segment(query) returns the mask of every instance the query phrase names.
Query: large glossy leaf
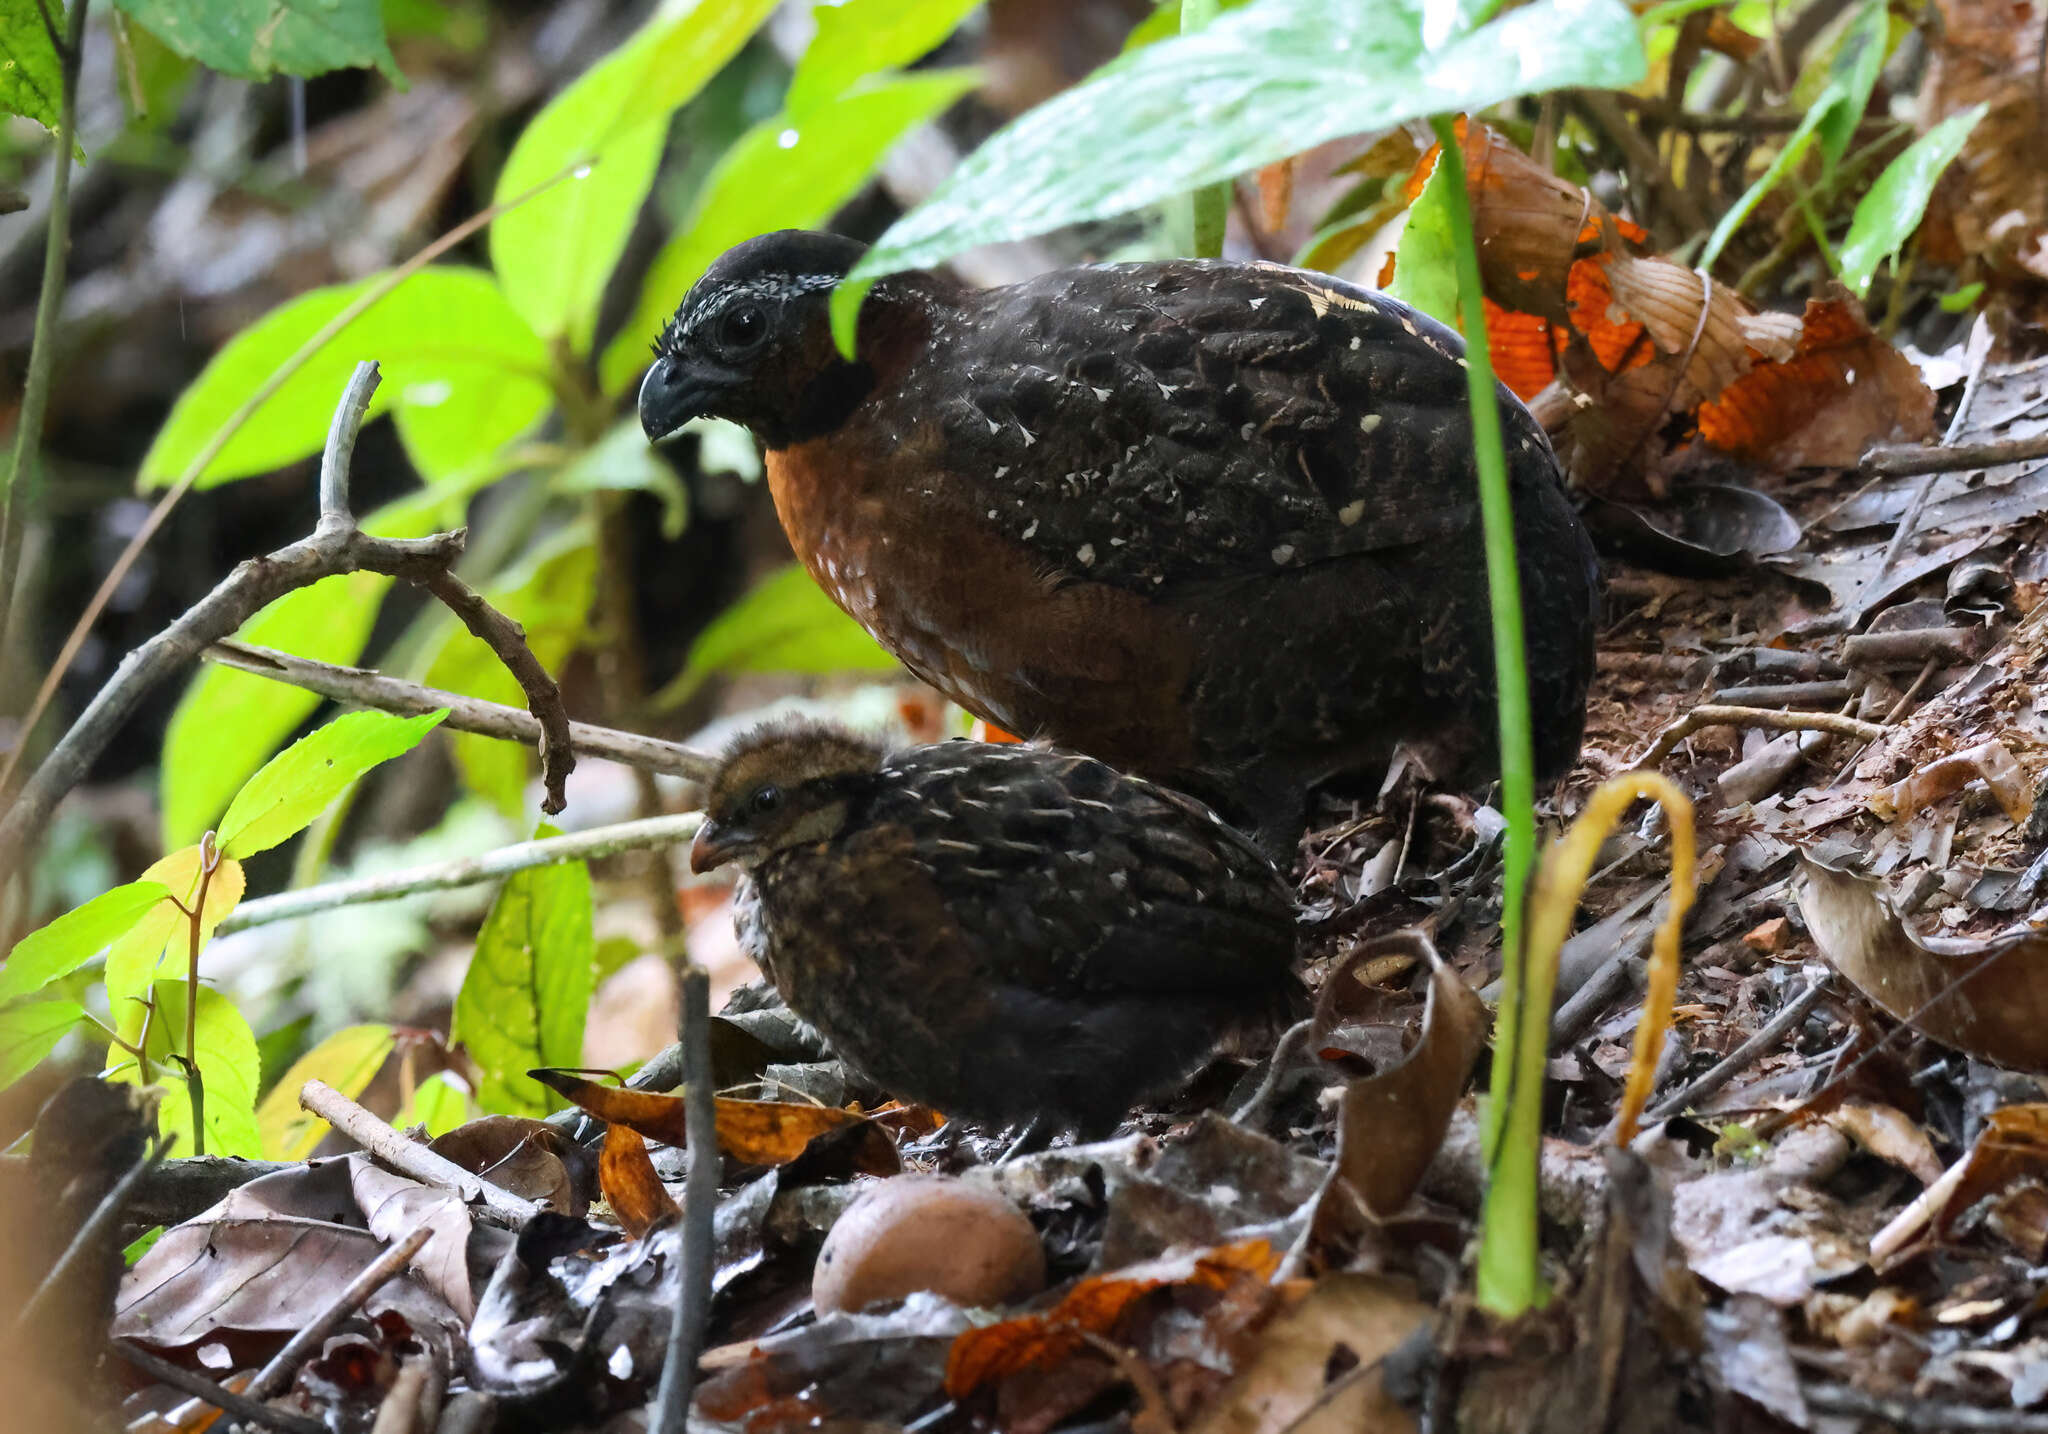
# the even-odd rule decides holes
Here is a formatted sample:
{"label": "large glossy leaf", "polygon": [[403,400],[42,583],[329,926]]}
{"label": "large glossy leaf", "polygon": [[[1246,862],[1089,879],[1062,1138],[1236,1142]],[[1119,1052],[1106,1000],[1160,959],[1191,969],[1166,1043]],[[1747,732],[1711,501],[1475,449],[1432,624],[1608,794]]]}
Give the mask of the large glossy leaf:
{"label": "large glossy leaf", "polygon": [[[218,665],[204,665],[195,676],[168,723],[159,770],[162,834],[166,849],[192,843],[219,818],[235,794],[322,702],[315,693]],[[352,664],[361,656],[391,579],[376,573],[338,575],[289,594],[261,612],[235,634],[240,641],[330,663]],[[382,537],[417,537],[436,527],[436,502],[402,501],[362,520],[365,530]]]}
{"label": "large glossy leaf", "polygon": [[1920,223],[1940,175],[1955,158],[1986,111],[1985,104],[1950,116],[1915,142],[1890,163],[1857,206],[1839,254],[1841,281],[1860,298],[1865,295],[1878,265],[1900,249]]}
{"label": "large glossy leaf", "polygon": [[[143,871],[139,881],[161,883],[176,900],[165,899],[148,909],[109,949],[103,977],[112,1020],[123,1038],[133,1042],[139,1035],[144,1017],[139,999],[162,972],[185,973],[191,960],[192,934],[188,912],[197,902],[202,873],[201,850],[193,845],[170,853]],[[205,887],[206,897],[200,910],[199,943],[202,952],[216,926],[239,902],[245,890],[245,875],[239,861],[222,855]]]}
{"label": "large glossy leaf", "polygon": [[263,1159],[298,1161],[308,1157],[329,1129],[327,1123],[301,1108],[298,1094],[308,1080],[319,1079],[351,1100],[360,1094],[376,1074],[395,1045],[395,1034],[389,1025],[365,1024],[337,1030],[301,1057],[279,1078],[257,1108],[256,1118]]}
{"label": "large glossy leaf", "polygon": [[0,1009],[0,1090],[11,1085],[35,1066],[71,1031],[83,1022],[86,1012],[78,1002],[62,999],[28,1002]]}
{"label": "large glossy leaf", "polygon": [[1642,77],[1647,63],[1634,19],[1620,0],[1538,0],[1432,49],[1423,44],[1424,6],[1417,0],[1254,0],[1193,34],[1167,39],[1113,61],[1090,79],[1023,116],[974,152],[930,199],[891,228],[855,273],[859,279],[936,263],[971,246],[1029,237],[1065,225],[1123,214],[1338,138],[1433,113],[1477,109],[1515,95],[1568,86],[1624,88]]}
{"label": "large glossy leaf", "polygon": [[664,245],[648,272],[636,311],[604,354],[603,377],[608,392],[619,393],[636,383],[648,360],[648,345],[693,283],[719,255],[736,243],[774,229],[813,227],[828,218],[858,192],[900,138],[952,104],[975,83],[974,71],[948,70],[874,81],[843,97],[821,102],[803,119],[779,115],[750,129],[723,154],[698,195],[691,219]]}
{"label": "large glossy leaf", "polygon": [[[262,1148],[254,1109],[260,1077],[260,1059],[255,1035],[233,1002],[211,986],[199,986],[195,1033],[198,1063],[203,1079],[207,1155],[255,1158]],[[193,1154],[190,1095],[181,1065],[171,1055],[185,1055],[186,1002],[191,988],[185,980],[165,979],[154,985],[157,1014],[150,1026],[147,1048],[165,1093],[158,1109],[159,1130],[172,1138],[171,1154]],[[116,1046],[109,1050],[108,1079],[140,1084],[140,1070],[133,1058]]]}
{"label": "large glossy leaf", "polygon": [[829,673],[850,670],[895,670],[896,662],[855,621],[838,608],[799,565],[792,564],[769,576],[706,626],[693,644],[682,670],[654,700],[662,709],[682,704],[712,675],[723,672]]}
{"label": "large glossy leaf", "polygon": [[269,762],[241,789],[220,822],[219,845],[230,858],[242,859],[276,846],[305,828],[349,786],[373,767],[411,750],[447,715],[444,710],[402,719],[379,711],[347,712],[289,747]]}
{"label": "large glossy leaf", "polygon": [[78,968],[140,923],[144,916],[169,894],[168,888],[157,881],[137,881],[115,887],[24,937],[13,949],[4,965],[0,965],[0,1003],[31,993]]}
{"label": "large glossy leaf", "polygon": [[[61,97],[61,81],[57,54],[37,0],[0,0],[0,112],[22,115],[53,131],[57,127]],[[61,14],[60,7],[52,6],[52,13]]]}
{"label": "large glossy leaf", "polygon": [[277,73],[310,76],[337,69],[374,66],[402,85],[403,80],[386,42],[381,0],[116,0],[117,5],[178,53],[232,77],[255,80]]}
{"label": "large glossy leaf", "polygon": [[588,871],[581,862],[532,869],[512,876],[496,898],[479,935],[474,956],[455,1005],[451,1036],[466,1047],[481,1070],[478,1098],[489,1113],[538,1115],[560,1102],[524,1073],[535,1066],[579,1065],[583,1029],[593,988],[592,896]]}
{"label": "large glossy leaf", "polygon": [[[474,464],[532,425],[550,405],[545,346],[511,308],[489,274],[470,268],[436,265],[413,275],[351,322],[255,412],[204,471],[201,487],[272,470],[320,452],[336,404],[358,360],[374,359],[383,366],[383,381],[372,402],[372,415],[394,407],[408,454],[428,479],[444,478]],[[319,329],[378,281],[376,276],[353,283],[314,290],[273,310],[230,340],[182,394],[140,466],[139,481],[146,488],[173,483],[241,404]]]}
{"label": "large glossy leaf", "polygon": [[981,0],[819,0],[812,12],[818,29],[792,76],[785,109],[799,121],[814,109],[839,97],[861,80],[877,72],[909,65],[937,47]]}
{"label": "large glossy leaf", "polygon": [[522,132],[500,175],[494,196],[499,203],[515,198],[571,169],[574,176],[495,219],[489,241],[492,263],[514,307],[534,330],[549,339],[563,339],[579,354],[590,346],[599,301],[654,177],[671,115],[734,54],[774,8],[774,0],[666,0],[640,30],[551,101]]}

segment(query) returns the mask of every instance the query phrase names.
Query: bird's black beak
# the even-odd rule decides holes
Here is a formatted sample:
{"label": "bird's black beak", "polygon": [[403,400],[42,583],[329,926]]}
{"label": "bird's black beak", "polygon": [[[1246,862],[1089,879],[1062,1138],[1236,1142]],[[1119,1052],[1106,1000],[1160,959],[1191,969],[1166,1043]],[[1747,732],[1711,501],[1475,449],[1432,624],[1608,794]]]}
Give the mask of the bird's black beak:
{"label": "bird's black beak", "polygon": [[704,874],[730,862],[737,857],[743,844],[740,834],[731,832],[706,818],[697,831],[690,852],[690,870],[696,874]]}
{"label": "bird's black beak", "polygon": [[662,356],[652,365],[643,379],[638,398],[639,416],[645,433],[651,442],[659,443],[673,436],[692,420],[705,415],[713,398],[712,387],[693,377],[673,356]]}

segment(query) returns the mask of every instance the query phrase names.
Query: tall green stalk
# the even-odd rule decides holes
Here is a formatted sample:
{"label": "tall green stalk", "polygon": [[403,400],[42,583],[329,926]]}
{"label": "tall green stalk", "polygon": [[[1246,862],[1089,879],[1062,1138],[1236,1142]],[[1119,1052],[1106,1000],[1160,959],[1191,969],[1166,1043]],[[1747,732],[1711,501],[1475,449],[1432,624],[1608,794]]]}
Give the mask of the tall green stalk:
{"label": "tall green stalk", "polygon": [[[1187,198],[1189,214],[1189,253],[1196,258],[1220,258],[1222,254],[1232,187],[1229,181],[1194,190]],[[1181,34],[1190,34],[1207,26],[1219,12],[1219,0],[1182,0]]]}
{"label": "tall green stalk", "polygon": [[[1542,1293],[1536,1258],[1537,1168],[1544,1044],[1549,1012],[1531,1006],[1524,964],[1525,901],[1536,852],[1533,749],[1513,517],[1496,390],[1482,301],[1482,284],[1462,155],[1452,118],[1434,117],[1451,226],[1480,494],[1494,643],[1505,837],[1502,932],[1504,968],[1483,1147],[1488,1155],[1489,1179],[1483,1210],[1477,1293],[1481,1306],[1506,1317],[1520,1314],[1540,1301]],[[1537,1052],[1531,1072],[1525,1046]]]}

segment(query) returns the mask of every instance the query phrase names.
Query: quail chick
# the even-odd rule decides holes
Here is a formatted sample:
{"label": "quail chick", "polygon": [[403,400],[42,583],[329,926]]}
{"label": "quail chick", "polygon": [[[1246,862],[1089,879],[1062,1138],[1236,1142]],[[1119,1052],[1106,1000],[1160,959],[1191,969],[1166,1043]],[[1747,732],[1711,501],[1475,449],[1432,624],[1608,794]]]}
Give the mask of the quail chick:
{"label": "quail chick", "polygon": [[[1326,276],[1269,264],[1178,261],[1062,269],[1010,287],[974,291],[934,272],[886,277],[863,303],[856,361],[842,360],[829,334],[829,294],[865,249],[838,236],[784,230],[742,244],[719,259],[683,300],[639,393],[643,427],[658,440],[707,413],[749,425],[765,444],[773,500],[796,553],[827,592],[915,674],[984,719],[1195,793],[1257,830],[1269,853],[1292,852],[1313,787],[1338,776],[1376,781],[1397,742],[1421,747],[1439,777],[1483,781],[1498,770],[1492,641],[1462,342],[1452,331],[1384,295]],[[1593,662],[1597,566],[1544,433],[1523,404],[1499,389],[1515,514],[1537,762],[1543,775],[1562,773],[1578,753]]]}
{"label": "quail chick", "polygon": [[816,1027],[851,1068],[891,1094],[995,1127],[1025,1124],[1106,1135],[1138,1101],[1176,1089],[1229,1035],[1277,1024],[1305,1000],[1294,972],[1295,930],[1290,893],[1255,846],[1198,802],[1090,759],[1017,744],[946,742],[893,753],[834,726],[799,723],[766,726],[735,741],[712,779],[690,862],[695,872],[735,863],[745,876],[734,906],[742,944],[797,1015]]}

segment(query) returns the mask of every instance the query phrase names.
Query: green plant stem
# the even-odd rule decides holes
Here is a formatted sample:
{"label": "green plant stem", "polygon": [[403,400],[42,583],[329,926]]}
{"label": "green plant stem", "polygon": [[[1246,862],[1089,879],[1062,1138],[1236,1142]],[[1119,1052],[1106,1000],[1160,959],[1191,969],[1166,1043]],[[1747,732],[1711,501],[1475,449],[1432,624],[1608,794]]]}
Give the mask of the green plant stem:
{"label": "green plant stem", "polygon": [[[1188,196],[1190,251],[1196,258],[1220,258],[1222,254],[1232,185],[1227,181],[1195,190]],[[1214,20],[1219,11],[1219,0],[1183,0],[1181,12],[1181,33],[1185,35],[1201,30]]]}
{"label": "green plant stem", "polygon": [[[76,141],[77,82],[88,0],[74,0],[59,51],[61,91],[46,228],[45,259],[33,330],[29,364],[19,409],[12,459],[0,490],[0,636],[7,632],[17,576],[25,522],[21,497],[23,478],[40,443],[55,360],[53,339],[64,292],[69,248],[70,181]],[[19,739],[24,745],[31,734],[24,726]]]}
{"label": "green plant stem", "polygon": [[[1498,403],[1482,304],[1482,284],[1460,146],[1451,117],[1433,117],[1445,179],[1463,326],[1494,640],[1503,812],[1506,822],[1502,931],[1504,969],[1484,1145],[1494,1175],[1485,1197],[1478,1289],[1479,1304],[1498,1315],[1518,1315],[1540,1299],[1536,1259],[1536,1157],[1548,1012],[1523,1009],[1524,906],[1535,856],[1534,763],[1515,537]],[[1537,1057],[1532,1079],[1523,1048],[1533,1048]]]}
{"label": "green plant stem", "polygon": [[207,831],[200,842],[200,874],[195,898],[189,913],[189,958],[184,1050],[188,1063],[187,1078],[192,1118],[193,1155],[202,1157],[205,1153],[203,1078],[200,1069],[197,1045],[197,1018],[200,955],[204,940],[204,919],[210,884],[220,858],[215,842],[215,832]]}

